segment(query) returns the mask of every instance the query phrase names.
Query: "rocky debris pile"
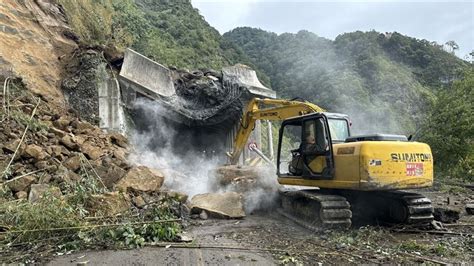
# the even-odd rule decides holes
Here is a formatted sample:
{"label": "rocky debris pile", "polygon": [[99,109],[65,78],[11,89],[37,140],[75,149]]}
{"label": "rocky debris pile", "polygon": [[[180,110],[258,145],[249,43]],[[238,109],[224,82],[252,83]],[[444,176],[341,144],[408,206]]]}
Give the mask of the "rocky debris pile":
{"label": "rocky debris pile", "polygon": [[[33,202],[38,200],[46,193],[55,196],[65,196],[77,194],[87,188],[93,194],[86,208],[92,213],[100,212],[110,215],[115,214],[130,208],[132,204],[143,205],[154,200],[150,199],[142,204],[136,198],[143,194],[159,193],[164,180],[164,175],[156,170],[141,166],[130,165],[127,159],[130,149],[127,138],[118,133],[105,133],[97,127],[87,122],[70,115],[58,115],[47,103],[43,102],[26,90],[20,80],[10,83],[8,107],[0,110],[1,119],[0,128],[0,167],[2,195],[10,194],[17,199],[27,199]],[[0,201],[6,200],[3,196]],[[0,98],[3,102],[3,94]]]}

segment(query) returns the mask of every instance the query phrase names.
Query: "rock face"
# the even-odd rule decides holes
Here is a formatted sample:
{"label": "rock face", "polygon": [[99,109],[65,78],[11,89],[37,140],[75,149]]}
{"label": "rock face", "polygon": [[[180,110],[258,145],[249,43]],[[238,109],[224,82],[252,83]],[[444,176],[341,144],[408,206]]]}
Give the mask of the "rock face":
{"label": "rock face", "polygon": [[209,213],[210,217],[221,218],[241,218],[245,217],[241,194],[234,192],[228,192],[224,193],[210,193],[195,195],[191,200],[191,214],[200,214],[203,210]]}
{"label": "rock face", "polygon": [[124,193],[116,192],[109,192],[104,194],[94,195],[91,196],[86,204],[86,208],[92,215],[97,214],[105,215],[106,216],[110,216],[127,211],[130,207],[130,199],[128,195]]}
{"label": "rock face", "polygon": [[164,181],[164,177],[162,173],[157,170],[153,169],[143,166],[137,166],[139,167],[134,167],[128,171],[125,175],[116,185],[116,189],[123,191],[153,192],[158,191],[161,187]]}

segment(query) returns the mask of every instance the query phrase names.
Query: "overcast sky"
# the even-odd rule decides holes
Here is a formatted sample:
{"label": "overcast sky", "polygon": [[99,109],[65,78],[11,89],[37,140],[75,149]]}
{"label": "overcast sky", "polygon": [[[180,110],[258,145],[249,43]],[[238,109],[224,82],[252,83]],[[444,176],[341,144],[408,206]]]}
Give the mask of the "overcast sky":
{"label": "overcast sky", "polygon": [[474,0],[456,1],[353,1],[349,0],[343,1],[314,1],[250,0],[192,0],[193,7],[198,8],[207,21],[222,34],[236,27],[243,26],[250,26],[278,33],[289,32],[295,33],[302,29],[311,31],[322,37],[333,39],[341,33],[359,30],[368,31],[373,29],[380,32],[389,32],[396,31],[409,36],[434,41],[443,44],[453,39],[461,48],[456,54],[462,58],[474,49]]}

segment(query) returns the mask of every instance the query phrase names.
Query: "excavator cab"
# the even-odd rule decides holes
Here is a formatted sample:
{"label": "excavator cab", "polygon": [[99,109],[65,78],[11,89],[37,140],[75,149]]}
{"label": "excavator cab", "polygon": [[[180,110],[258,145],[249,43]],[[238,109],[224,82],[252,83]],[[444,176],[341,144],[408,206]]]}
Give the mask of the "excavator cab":
{"label": "excavator cab", "polygon": [[[280,129],[278,157],[278,174],[280,177],[285,176],[298,176],[307,179],[332,179],[334,176],[334,170],[333,143],[344,142],[349,135],[349,125],[348,120],[344,115],[319,113],[312,114],[284,120]],[[299,143],[298,147],[293,147],[288,154],[288,142],[292,142]],[[331,134],[335,135],[332,138]]]}

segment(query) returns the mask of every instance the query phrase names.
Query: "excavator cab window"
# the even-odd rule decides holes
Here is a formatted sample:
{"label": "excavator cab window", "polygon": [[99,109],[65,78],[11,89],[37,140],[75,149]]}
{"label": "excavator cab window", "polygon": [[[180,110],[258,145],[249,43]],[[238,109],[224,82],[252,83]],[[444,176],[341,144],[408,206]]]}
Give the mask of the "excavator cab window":
{"label": "excavator cab window", "polygon": [[280,129],[279,151],[278,168],[278,173],[283,173],[281,174],[288,175],[301,176],[302,172],[303,160],[300,153],[302,144],[301,142],[302,130],[302,125],[301,120],[290,123],[284,123]]}
{"label": "excavator cab window", "polygon": [[302,148],[303,165],[302,174],[303,178],[318,179],[332,178],[332,159],[330,143],[331,143],[327,123],[327,119],[322,116],[320,117],[312,117],[303,121],[303,126],[304,130],[303,132],[304,136]]}
{"label": "excavator cab window", "polygon": [[[278,159],[279,169],[278,173],[284,175],[287,173],[288,175],[297,176],[310,179],[329,179],[333,178],[334,166],[332,152],[332,145],[327,118],[321,114],[316,114],[300,119],[291,119],[284,122],[280,130],[279,155]],[[299,148],[293,145],[289,156],[288,147],[288,138],[294,138],[295,133],[291,134],[289,132],[295,132],[294,127],[299,128]]]}

